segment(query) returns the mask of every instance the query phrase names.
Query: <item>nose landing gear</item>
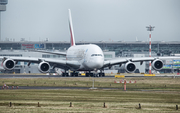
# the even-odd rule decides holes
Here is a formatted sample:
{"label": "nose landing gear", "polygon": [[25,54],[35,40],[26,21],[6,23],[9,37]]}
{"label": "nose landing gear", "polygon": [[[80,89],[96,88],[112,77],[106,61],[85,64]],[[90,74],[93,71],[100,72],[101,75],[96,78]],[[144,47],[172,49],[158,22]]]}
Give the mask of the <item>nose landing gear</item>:
{"label": "nose landing gear", "polygon": [[105,73],[99,73],[99,77],[104,77],[105,75]]}
{"label": "nose landing gear", "polygon": [[99,77],[104,77],[105,75],[104,70],[100,70]]}

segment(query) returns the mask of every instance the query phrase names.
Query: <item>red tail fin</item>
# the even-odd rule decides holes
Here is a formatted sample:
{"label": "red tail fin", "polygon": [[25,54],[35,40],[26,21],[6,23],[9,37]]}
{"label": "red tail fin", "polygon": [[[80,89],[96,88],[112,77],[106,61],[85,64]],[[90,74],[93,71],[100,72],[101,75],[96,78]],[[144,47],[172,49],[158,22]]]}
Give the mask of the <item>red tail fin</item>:
{"label": "red tail fin", "polygon": [[74,32],[73,30],[72,19],[71,14],[71,10],[69,8],[69,24],[70,32],[70,36],[71,46],[75,46]]}

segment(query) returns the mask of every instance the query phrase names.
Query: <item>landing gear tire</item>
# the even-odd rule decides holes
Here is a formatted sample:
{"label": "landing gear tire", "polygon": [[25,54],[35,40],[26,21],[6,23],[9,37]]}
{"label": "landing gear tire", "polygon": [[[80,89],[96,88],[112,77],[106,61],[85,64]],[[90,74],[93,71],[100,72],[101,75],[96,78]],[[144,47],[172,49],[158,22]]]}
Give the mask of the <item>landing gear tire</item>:
{"label": "landing gear tire", "polygon": [[89,73],[90,75],[90,77],[94,77],[94,74],[93,73]]}
{"label": "landing gear tire", "polygon": [[78,75],[78,73],[71,73],[71,76],[74,77],[74,76],[77,77]]}
{"label": "landing gear tire", "polygon": [[65,77],[69,76],[68,73],[63,73],[62,76]]}
{"label": "landing gear tire", "polygon": [[86,73],[86,77],[93,77],[94,76],[93,73]]}
{"label": "landing gear tire", "polygon": [[84,76],[89,77],[89,73],[85,73],[87,74]]}
{"label": "landing gear tire", "polygon": [[78,73],[75,73],[75,76],[78,77]]}
{"label": "landing gear tire", "polygon": [[105,75],[105,73],[102,73],[102,77],[106,76]]}
{"label": "landing gear tire", "polygon": [[74,75],[74,73],[71,73],[72,78]]}
{"label": "landing gear tire", "polygon": [[103,73],[99,73],[99,77],[104,77],[106,75]]}
{"label": "landing gear tire", "polygon": [[89,77],[91,75],[88,73],[86,73],[86,77]]}

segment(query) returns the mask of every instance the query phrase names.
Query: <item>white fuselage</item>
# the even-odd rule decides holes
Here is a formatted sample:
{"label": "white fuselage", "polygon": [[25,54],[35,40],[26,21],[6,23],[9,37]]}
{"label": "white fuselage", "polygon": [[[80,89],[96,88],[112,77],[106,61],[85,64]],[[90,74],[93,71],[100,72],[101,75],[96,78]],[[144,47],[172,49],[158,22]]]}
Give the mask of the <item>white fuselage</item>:
{"label": "white fuselage", "polygon": [[103,67],[104,61],[104,55],[100,47],[96,45],[92,44],[88,44],[90,45],[79,45],[71,46],[67,51],[66,57],[67,61],[78,61],[80,64],[80,66],[78,70],[86,71],[90,71],[99,69]]}

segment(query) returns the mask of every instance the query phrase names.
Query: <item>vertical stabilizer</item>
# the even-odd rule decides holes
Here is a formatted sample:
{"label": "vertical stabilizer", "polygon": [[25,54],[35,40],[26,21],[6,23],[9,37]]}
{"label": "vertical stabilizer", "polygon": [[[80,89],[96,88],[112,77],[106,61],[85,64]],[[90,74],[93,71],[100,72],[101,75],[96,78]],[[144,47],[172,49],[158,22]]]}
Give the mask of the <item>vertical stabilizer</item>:
{"label": "vertical stabilizer", "polygon": [[69,22],[70,34],[70,38],[71,46],[75,46],[74,32],[73,30],[72,19],[71,14],[71,10],[69,8]]}

